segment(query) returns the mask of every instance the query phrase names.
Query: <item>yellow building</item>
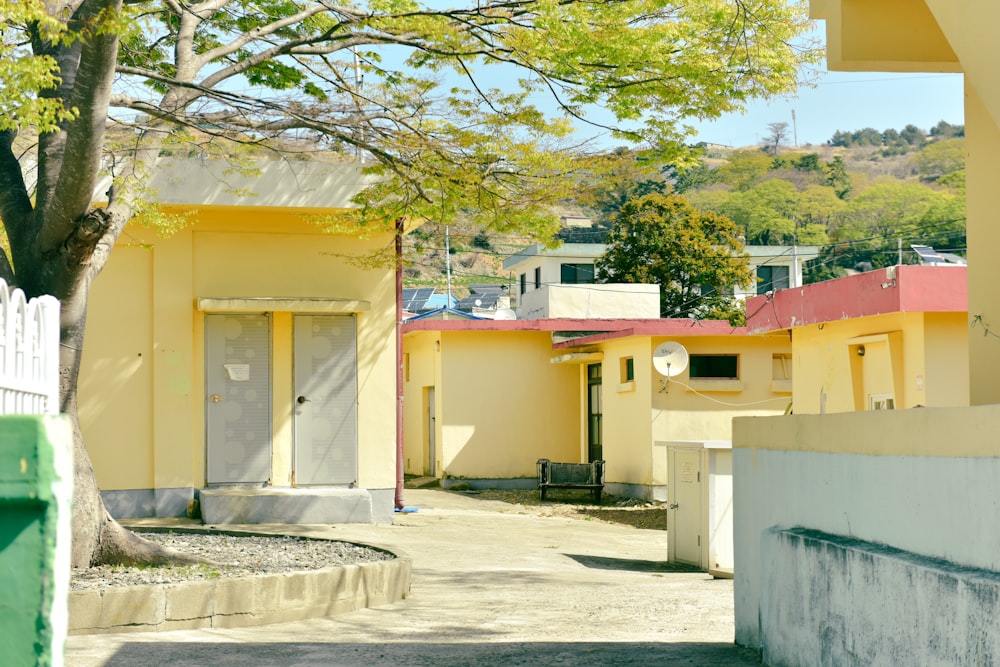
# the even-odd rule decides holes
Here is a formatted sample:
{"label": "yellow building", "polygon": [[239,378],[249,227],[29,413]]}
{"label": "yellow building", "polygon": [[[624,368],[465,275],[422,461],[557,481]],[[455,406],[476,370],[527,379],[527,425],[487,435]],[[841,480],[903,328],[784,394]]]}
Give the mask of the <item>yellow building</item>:
{"label": "yellow building", "polygon": [[[914,410],[872,411],[734,420],[734,505],[736,642],[759,649],[766,664],[975,664],[994,661],[1000,650],[1000,627],[996,623],[1000,536],[992,527],[1000,500],[1000,446],[995,435],[1000,429],[1000,291],[1000,265],[994,257],[1000,234],[995,218],[1000,200],[997,178],[1000,172],[1000,82],[995,35],[1000,6],[995,0],[810,0],[811,16],[825,21],[829,66],[832,70],[964,73],[965,90],[966,201],[968,308],[964,322],[968,355],[968,404]],[[937,388],[951,382],[941,370],[928,367],[924,378],[928,401],[942,400]],[[897,376],[905,398],[916,386],[916,376]]]}
{"label": "yellow building", "polygon": [[135,221],[127,228],[92,291],[80,388],[80,421],[107,506],[115,516],[181,516],[191,498],[199,497],[205,520],[214,523],[265,521],[314,522],[391,521],[396,483],[395,420],[396,403],[395,284],[393,268],[360,269],[344,257],[369,255],[391,243],[392,236],[381,232],[361,238],[324,233],[315,218],[344,207],[366,181],[355,165],[277,162],[262,164],[256,178],[227,173],[221,161],[160,161],[150,185],[165,213],[187,215],[185,228],[165,237]]}
{"label": "yellow building", "polygon": [[[748,336],[746,330],[720,322],[681,320],[590,320],[542,319],[506,321],[408,321],[404,326],[404,450],[407,472],[468,481],[475,486],[532,488],[536,480],[536,462],[540,458],[566,462],[606,461],[606,491],[621,496],[667,499],[669,448],[730,441],[732,416],[782,414],[791,402],[790,345],[787,337]],[[655,348],[667,340],[682,344],[690,356],[691,366],[668,381],[653,368]]]}
{"label": "yellow building", "polygon": [[900,265],[751,298],[747,303],[748,329],[755,334],[790,336],[792,343],[793,389],[793,413],[812,414],[878,409],[961,406],[969,404],[969,383],[966,267],[957,265],[929,266]]}

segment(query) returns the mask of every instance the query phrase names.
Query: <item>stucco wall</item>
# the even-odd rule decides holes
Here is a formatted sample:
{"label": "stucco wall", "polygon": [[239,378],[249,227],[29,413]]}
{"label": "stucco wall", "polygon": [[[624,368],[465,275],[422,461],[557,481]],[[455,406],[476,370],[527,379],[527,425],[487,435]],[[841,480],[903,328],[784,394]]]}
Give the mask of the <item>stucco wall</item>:
{"label": "stucco wall", "polygon": [[[969,310],[970,322],[978,316],[981,324],[995,331],[1000,330],[1000,292],[995,288],[1000,282],[1000,265],[995,258],[995,249],[1000,247],[1000,226],[993,224],[1000,198],[996,185],[1000,172],[996,157],[1000,148],[1000,130],[997,125],[1000,108],[1000,98],[988,107],[974,83],[966,80],[966,101],[967,191],[966,200],[967,240],[969,267]],[[974,404],[1000,403],[1000,383],[995,382],[1000,373],[1000,347],[995,336],[985,335],[982,327],[978,326],[969,330],[970,384],[970,401]],[[994,41],[990,39],[987,47],[990,54],[995,54]]]}
{"label": "stucco wall", "polygon": [[[384,246],[384,236],[363,240],[325,234],[301,217],[310,211],[201,206],[189,227],[164,238],[135,223],[129,226],[103,274],[95,282],[90,302],[86,348],[81,376],[81,422],[101,488],[107,491],[137,489],[199,489],[205,483],[205,431],[204,314],[195,309],[197,298],[263,297],[338,298],[370,301],[370,310],[357,314],[358,356],[358,484],[369,489],[392,489],[395,484],[395,371],[393,270],[389,269],[362,270],[343,262],[342,255],[369,253]],[[272,314],[272,481],[277,487],[290,483],[292,453],[292,320],[289,311]]]}
{"label": "stucco wall", "polygon": [[[791,401],[791,394],[772,391],[772,355],[791,352],[791,346],[786,335],[751,337],[737,336],[670,338],[682,343],[690,354],[739,354],[740,378],[737,382],[721,380],[691,380],[689,369],[669,380],[663,392],[662,377],[650,368],[653,375],[652,409],[651,418],[653,440],[730,440],[732,436],[732,417],[744,415],[767,415],[782,414]],[[668,339],[655,337],[651,341],[650,354],[655,347]]]}
{"label": "stucco wall", "polygon": [[579,366],[552,363],[551,333],[545,331],[499,332],[441,331],[441,380],[437,395],[441,408],[439,423],[442,472],[452,477],[504,479],[536,476],[536,461],[540,458],[562,461],[578,461],[580,455]]}
{"label": "stucco wall", "polygon": [[[1000,405],[971,408],[937,408],[845,414],[744,418],[734,420],[734,502],[736,639],[741,644],[759,647],[761,640],[759,621],[761,591],[772,565],[761,557],[761,540],[764,532],[773,528],[802,527],[887,545],[919,555],[992,571],[1000,571],[1000,534],[994,528],[994,512],[982,509],[1000,507],[1000,488],[994,483],[1000,473],[1000,458],[995,456],[994,426],[1000,419]],[[902,602],[895,618],[905,617],[908,611]]]}
{"label": "stucco wall", "polygon": [[441,410],[439,394],[440,356],[436,346],[440,339],[438,332],[415,332],[404,335],[404,459],[405,473],[421,475],[440,470],[440,447],[438,447],[433,465],[429,458],[429,432],[433,423],[440,419],[431,420],[429,400],[433,389],[435,404],[434,409],[435,415],[439,415]]}
{"label": "stucco wall", "polygon": [[[650,338],[637,336],[609,341],[600,347],[604,355],[602,370],[603,436],[603,457],[606,462],[605,482],[648,486],[653,484],[652,431],[648,415],[654,372],[651,361]],[[622,375],[623,359],[632,357],[635,380],[626,384]]]}
{"label": "stucco wall", "polygon": [[[867,409],[867,395],[873,393],[894,393],[896,408],[923,406],[956,406],[968,404],[968,347],[967,326],[964,313],[896,313],[797,327],[793,328],[793,410],[795,414],[833,413]],[[859,346],[864,346],[866,353],[863,358],[858,355]]]}

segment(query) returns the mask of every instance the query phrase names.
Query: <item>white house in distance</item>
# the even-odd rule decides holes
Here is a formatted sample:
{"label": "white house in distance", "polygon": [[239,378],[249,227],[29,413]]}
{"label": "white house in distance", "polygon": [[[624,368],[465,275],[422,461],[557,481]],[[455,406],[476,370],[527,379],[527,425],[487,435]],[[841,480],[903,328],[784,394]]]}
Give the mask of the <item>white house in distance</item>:
{"label": "white house in distance", "polygon": [[[605,252],[606,244],[567,243],[555,249],[547,249],[539,244],[532,245],[504,260],[504,269],[515,274],[514,292],[517,296],[517,319],[529,319],[569,317],[574,318],[659,318],[659,286],[647,284],[595,284],[595,260]],[[819,246],[744,246],[745,251],[750,258],[750,269],[758,279],[755,285],[733,287],[733,295],[741,299],[775,290],[803,286],[802,270],[804,262],[816,258],[819,253]]]}
{"label": "white house in distance", "polygon": [[659,286],[647,284],[594,284],[594,260],[605,252],[605,244],[567,243],[555,249],[547,249],[540,244],[535,244],[504,260],[504,269],[516,274],[514,290],[517,300],[516,313],[517,319],[569,318],[626,319],[654,319],[659,317]]}

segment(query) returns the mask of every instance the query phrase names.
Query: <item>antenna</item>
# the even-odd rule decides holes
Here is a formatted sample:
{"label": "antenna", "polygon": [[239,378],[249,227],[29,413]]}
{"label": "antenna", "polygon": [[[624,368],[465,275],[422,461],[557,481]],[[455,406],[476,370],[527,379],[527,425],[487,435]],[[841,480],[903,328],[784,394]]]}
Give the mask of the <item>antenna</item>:
{"label": "antenna", "polygon": [[680,343],[673,341],[666,341],[656,347],[652,356],[652,363],[657,372],[667,378],[661,381],[661,391],[667,394],[667,386],[669,379],[682,373],[688,367],[689,356],[687,350]]}

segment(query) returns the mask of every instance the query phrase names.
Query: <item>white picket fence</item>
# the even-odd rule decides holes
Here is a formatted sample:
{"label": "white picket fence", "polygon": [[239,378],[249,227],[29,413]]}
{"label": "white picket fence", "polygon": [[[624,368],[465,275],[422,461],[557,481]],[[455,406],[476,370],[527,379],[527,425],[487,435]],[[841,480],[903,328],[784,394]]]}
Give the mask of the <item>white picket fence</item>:
{"label": "white picket fence", "polygon": [[57,414],[59,410],[59,301],[51,296],[44,296],[28,300],[20,289],[9,290],[7,283],[0,278],[0,414]]}

